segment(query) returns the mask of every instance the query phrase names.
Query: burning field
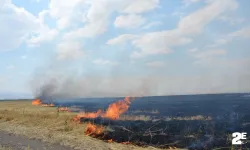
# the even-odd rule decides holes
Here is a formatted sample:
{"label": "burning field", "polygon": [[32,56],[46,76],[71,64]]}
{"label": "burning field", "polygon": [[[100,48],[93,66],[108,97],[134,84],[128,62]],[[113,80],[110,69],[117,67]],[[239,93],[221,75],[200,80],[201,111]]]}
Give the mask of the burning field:
{"label": "burning field", "polygon": [[82,112],[75,116],[72,120],[79,123],[87,123],[87,126],[85,130],[85,134],[105,141],[110,143],[112,142],[116,142],[124,144],[133,144],[141,146],[149,146],[149,145],[158,147],[167,148],[176,148],[174,143],[169,145],[167,143],[169,139],[167,138],[169,137],[165,130],[162,127],[162,123],[159,127],[160,122],[151,123],[143,121],[142,122],[134,120],[123,120],[119,117],[126,112],[129,108],[131,101],[133,101],[136,99],[130,100],[133,99],[129,97],[125,97],[124,100],[120,100],[109,105],[106,111],[99,110],[95,112]]}
{"label": "burning field", "polygon": [[[139,98],[127,97],[110,101],[106,106],[103,101],[90,100],[90,102],[85,102],[79,103],[75,102],[57,103],[46,103],[39,99],[34,100],[20,110],[17,109],[1,110],[0,119],[4,120],[9,123],[14,123],[17,125],[26,125],[30,127],[28,131],[32,135],[37,132],[49,134],[41,137],[49,137],[49,141],[53,139],[61,140],[65,140],[66,137],[71,138],[65,143],[75,143],[70,146],[75,148],[81,145],[84,147],[88,144],[87,139],[94,143],[101,143],[108,147],[112,146],[115,149],[163,149],[186,149],[195,150],[229,148],[238,148],[231,145],[231,133],[236,132],[250,132],[249,120],[249,108],[245,105],[247,102],[245,97],[237,101],[228,100],[226,104],[223,100],[224,96],[216,96],[216,100],[222,100],[220,101],[206,100],[202,101],[176,100],[176,97],[170,97],[167,101],[165,97],[151,97]],[[32,132],[29,131],[34,125],[40,128]],[[29,107],[35,109],[31,112],[24,108]],[[249,144],[246,144],[241,147],[244,148],[249,147]],[[12,108],[13,103],[7,107]],[[96,149],[99,149],[100,144],[97,145]],[[6,124],[7,125],[9,130],[11,126]],[[32,123],[32,119],[37,120]],[[57,136],[59,133],[63,137]],[[157,102],[153,99],[158,98]],[[5,128],[1,124],[0,127]],[[26,119],[22,121],[19,119]]]}
{"label": "burning field", "polygon": [[[120,143],[124,144],[142,146],[142,147],[149,146],[160,148],[167,148],[174,149],[178,148],[199,149],[211,149],[215,147],[225,147],[229,146],[230,140],[230,132],[238,130],[247,129],[240,124],[242,121],[237,120],[231,112],[222,116],[217,116],[212,114],[208,115],[188,115],[189,111],[186,115],[179,112],[178,111],[177,116],[166,116],[164,110],[160,111],[156,110],[150,112],[144,111],[135,111],[129,110],[132,104],[137,102],[136,98],[127,96],[124,99],[115,101],[109,104],[106,109],[98,109],[94,111],[79,111],[75,116],[71,118],[71,122],[78,124],[86,124],[86,128],[84,130],[84,134],[91,137],[102,140],[108,143]],[[58,111],[63,112],[70,112],[72,111],[70,107],[58,107]],[[42,106],[49,106],[54,104],[38,104]],[[35,99],[32,103],[38,103]],[[152,115],[141,115],[144,114],[151,114]],[[243,117],[242,113],[240,116]]]}

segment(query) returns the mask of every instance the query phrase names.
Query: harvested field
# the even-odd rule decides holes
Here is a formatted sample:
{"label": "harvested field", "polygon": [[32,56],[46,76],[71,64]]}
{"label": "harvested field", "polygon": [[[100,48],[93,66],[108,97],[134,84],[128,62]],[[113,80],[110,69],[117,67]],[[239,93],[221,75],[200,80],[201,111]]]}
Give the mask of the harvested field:
{"label": "harvested field", "polygon": [[[127,99],[121,100],[118,99],[108,102],[108,105],[102,102],[95,101],[91,103],[84,98],[81,103],[72,101],[61,103],[56,101],[54,106],[61,106],[57,108],[42,104],[37,106],[32,106],[30,101],[9,101],[1,102],[0,115],[0,128],[6,131],[31,137],[54,143],[58,143],[76,149],[171,149],[188,149],[193,150],[231,148],[240,148],[231,144],[232,138],[231,134],[234,132],[250,132],[249,123],[249,107],[246,107],[249,102],[246,98],[240,95],[233,95],[231,100],[224,100],[224,95],[216,95],[216,101],[210,99],[206,100],[192,101],[185,101],[171,100],[176,97],[168,97],[166,101],[160,100],[153,102],[153,98],[159,99],[164,97],[139,98],[133,101]],[[248,143],[241,146],[243,148],[250,147]],[[149,107],[144,104],[150,104]]]}

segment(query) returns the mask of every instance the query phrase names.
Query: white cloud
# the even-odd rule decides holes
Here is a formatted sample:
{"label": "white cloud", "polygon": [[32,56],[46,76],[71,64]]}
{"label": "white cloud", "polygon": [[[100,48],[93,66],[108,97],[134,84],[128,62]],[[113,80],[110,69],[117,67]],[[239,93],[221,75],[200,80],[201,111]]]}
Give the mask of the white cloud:
{"label": "white cloud", "polygon": [[197,51],[190,53],[191,55],[192,56],[197,59],[194,63],[197,64],[210,62],[216,58],[220,56],[222,56],[226,54],[227,52],[226,50],[222,49],[208,49],[210,50]]}
{"label": "white cloud", "polygon": [[146,65],[150,67],[156,68],[160,68],[165,66],[165,62],[161,61],[153,61],[151,62],[147,62]]}
{"label": "white cloud", "polygon": [[47,26],[45,22],[45,17],[49,15],[49,11],[48,10],[44,10],[39,13],[38,18],[39,25],[38,26],[39,28],[32,34],[31,35],[27,41],[26,41],[28,45],[32,47],[39,46],[44,43],[50,41],[54,40],[59,33],[60,32],[56,29],[52,29]]}
{"label": "white cloud", "polygon": [[27,40],[27,44],[32,47],[36,46],[40,46],[42,43],[46,42],[51,41],[56,38],[57,34],[58,36],[58,31],[55,29],[51,29],[45,26],[43,27],[42,27],[35,33],[38,35],[34,35],[29,39]]}
{"label": "white cloud", "polygon": [[223,39],[218,39],[216,42],[216,44],[222,45],[226,44],[231,40],[227,39],[225,39],[221,38]]}
{"label": "white cloud", "polygon": [[139,15],[131,14],[127,15],[123,15],[119,16],[116,18],[114,23],[115,27],[120,28],[134,28],[138,27],[142,25],[146,22],[146,19]]}
{"label": "white cloud", "polygon": [[41,12],[38,17],[29,12],[23,8],[15,5],[11,3],[11,1],[6,0],[3,4],[1,0],[1,4],[0,23],[1,21],[0,28],[0,41],[1,39],[0,51],[3,50],[10,50],[16,48],[22,43],[26,41],[29,45],[33,46],[38,45],[42,42],[49,41],[55,38],[57,32],[56,31],[49,28],[44,23],[44,15],[46,15],[46,11]]}
{"label": "white cloud", "polygon": [[167,54],[171,52],[170,46],[174,46],[186,44],[191,42],[192,40],[192,39],[184,37],[180,37],[177,32],[169,30],[170,31],[155,32],[142,35],[141,37],[132,41],[133,46],[134,45],[142,51],[136,51],[132,53],[131,58],[139,58],[144,57],[148,55],[161,54]]}
{"label": "white cloud", "polygon": [[1,10],[0,17],[0,23],[1,21],[0,28],[0,38],[1,42],[0,47],[0,51],[4,51],[13,49],[18,47],[27,37],[31,32],[37,29],[38,22],[36,17],[24,9],[25,8],[18,7],[12,4],[11,1],[5,0],[7,1],[1,1],[0,6],[0,12]]}
{"label": "white cloud", "polygon": [[237,2],[234,0],[221,0],[219,1],[209,1],[207,5],[203,8],[183,18],[178,24],[178,31],[183,33],[184,34],[196,34],[201,32],[205,25],[207,25],[207,24],[215,19],[225,12],[228,11],[236,9],[238,6]]}
{"label": "white cloud", "polygon": [[155,22],[151,22],[141,28],[144,29],[149,29],[155,26],[158,26],[162,24],[162,22],[160,21],[153,21]]}
{"label": "white cloud", "polygon": [[208,48],[212,48],[227,44],[231,42],[232,40],[232,38],[226,37],[227,38],[222,38],[215,40],[213,44],[207,45]]}
{"label": "white cloud", "polygon": [[216,47],[227,44],[231,42],[233,42],[233,40],[237,38],[238,39],[250,38],[250,27],[246,27],[242,28],[234,32],[230,33],[222,38],[215,40],[213,44],[208,45],[207,47]]}
{"label": "white cloud", "polygon": [[124,6],[123,9],[120,10],[120,12],[125,13],[142,13],[152,10],[158,6],[159,2],[159,0],[129,0],[122,2],[123,1],[121,0],[119,1],[122,3],[123,3]]}
{"label": "white cloud", "polygon": [[235,0],[221,0],[219,1],[209,1],[207,5],[203,8],[199,9],[199,10],[194,12],[180,20],[178,24],[176,29],[171,30],[167,30],[159,32],[155,32],[149,33],[143,35],[139,38],[132,41],[132,42],[135,46],[136,47],[140,49],[140,51],[135,51],[137,52],[132,53],[131,57],[134,58],[138,58],[153,54],[166,54],[170,52],[172,47],[187,44],[191,42],[196,35],[202,32],[204,27],[209,23],[217,18],[217,17],[226,12],[237,8],[237,4]]}
{"label": "white cloud", "polygon": [[72,42],[74,41],[70,42],[69,41],[67,42],[63,42],[58,44],[57,47],[57,59],[60,60],[72,60],[77,59],[83,56],[84,53],[83,52],[81,43],[77,42]]}
{"label": "white cloud", "polygon": [[135,39],[137,36],[138,38],[138,36],[130,34],[124,34],[122,35],[121,35],[115,38],[108,40],[107,44],[110,45],[123,44],[130,40]]}
{"label": "white cloud", "polygon": [[249,38],[250,36],[250,27],[247,27],[243,28],[228,35],[231,37],[236,37],[245,38]]}
{"label": "white cloud", "polygon": [[44,10],[40,12],[39,11],[38,18],[39,19],[41,23],[45,23],[45,17],[49,15],[49,11],[48,10]]}
{"label": "white cloud", "polygon": [[7,70],[11,70],[15,69],[15,66],[13,65],[7,65],[6,68]]}
{"label": "white cloud", "polygon": [[194,53],[194,57],[201,59],[203,59],[216,56],[225,55],[226,54],[226,50],[222,49],[214,49],[212,50],[208,50],[199,52],[195,54]]}
{"label": "white cloud", "polygon": [[97,59],[93,61],[94,64],[101,65],[108,65],[115,66],[119,64],[120,63],[108,60],[101,59]]}
{"label": "white cloud", "polygon": [[225,15],[223,16],[222,16],[218,18],[219,20],[230,24],[230,25],[234,25],[242,23],[245,21],[245,18],[240,18],[236,16],[233,16]]}
{"label": "white cloud", "polygon": [[51,0],[49,4],[49,9],[48,11],[51,17],[56,19],[57,27],[59,30],[64,29],[70,27],[76,23],[78,23],[84,21],[85,15],[86,14],[84,10],[85,8],[83,7],[88,7],[84,4],[86,4],[86,0],[76,0],[72,1],[62,0]]}
{"label": "white cloud", "polygon": [[[109,23],[109,19],[112,13],[116,12],[125,13],[131,13],[133,14],[138,13],[138,14],[147,12],[148,11],[152,10],[158,6],[159,0],[125,0],[127,1],[121,0],[93,0],[91,1],[87,1],[88,7],[87,11],[86,9],[85,11],[86,21],[84,26],[76,29],[74,29],[65,34],[63,38],[66,39],[76,39],[84,37],[94,37],[98,35],[102,34],[107,30],[107,26]],[[60,12],[59,9],[58,12]]]}

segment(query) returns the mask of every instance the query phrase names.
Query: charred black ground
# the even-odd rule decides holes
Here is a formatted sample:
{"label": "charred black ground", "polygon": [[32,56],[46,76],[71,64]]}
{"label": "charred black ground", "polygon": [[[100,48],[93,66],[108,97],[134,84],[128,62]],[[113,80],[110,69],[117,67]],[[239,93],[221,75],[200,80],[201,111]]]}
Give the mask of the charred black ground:
{"label": "charred black ground", "polygon": [[[246,94],[220,94],[216,95],[204,95],[182,96],[170,96],[137,98],[132,104],[125,116],[133,116],[132,120],[128,118],[119,120],[110,120],[101,118],[91,119],[82,118],[80,122],[89,122],[106,127],[105,131],[102,135],[92,136],[106,141],[110,139],[117,142],[129,142],[136,145],[145,146],[152,146],[164,148],[172,147],[185,148],[193,150],[221,148],[232,148],[232,138],[231,134],[234,132],[245,132],[250,133],[250,97]],[[95,111],[98,109],[105,109],[111,103],[121,98],[105,99],[82,99],[77,102],[70,102],[58,103],[58,105],[75,106],[79,106],[82,110],[89,111]],[[241,146],[242,149],[250,147],[249,142]],[[136,116],[141,116],[142,115],[146,118],[142,119],[136,120]]]}
{"label": "charred black ground", "polygon": [[[230,116],[224,116],[224,119],[204,120],[173,120],[169,121],[161,120],[145,121],[115,120],[111,120],[100,118],[92,119],[88,119],[82,118],[80,122],[91,122],[91,123],[104,126],[107,130],[103,134],[98,136],[94,135],[93,137],[98,138],[103,140],[107,140],[112,139],[112,140],[120,143],[123,142],[129,142],[136,145],[145,146],[153,146],[163,148],[173,147],[193,149],[193,150],[206,149],[210,149],[222,147],[231,147],[231,132],[245,132],[250,131],[248,127],[242,125],[241,121],[234,122],[233,125],[228,120]],[[249,144],[244,145],[245,148],[250,146]]]}

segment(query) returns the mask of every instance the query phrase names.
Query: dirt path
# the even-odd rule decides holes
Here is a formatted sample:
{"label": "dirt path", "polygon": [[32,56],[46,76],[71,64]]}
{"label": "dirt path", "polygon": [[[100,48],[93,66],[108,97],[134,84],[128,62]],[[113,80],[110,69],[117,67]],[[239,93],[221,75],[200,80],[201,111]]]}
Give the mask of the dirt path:
{"label": "dirt path", "polygon": [[15,150],[73,150],[73,149],[68,147],[62,146],[58,144],[51,144],[44,142],[40,141],[42,140],[33,139],[29,139],[25,137],[18,135],[11,134],[6,132],[0,131],[0,150],[2,146],[3,147],[6,147],[6,149]]}

